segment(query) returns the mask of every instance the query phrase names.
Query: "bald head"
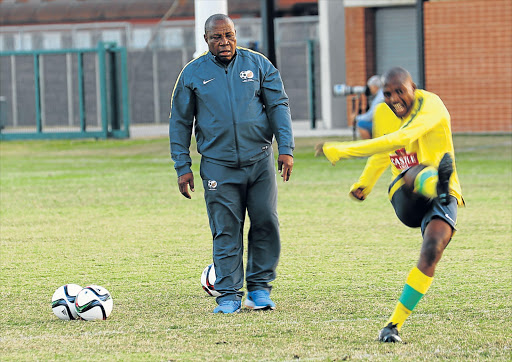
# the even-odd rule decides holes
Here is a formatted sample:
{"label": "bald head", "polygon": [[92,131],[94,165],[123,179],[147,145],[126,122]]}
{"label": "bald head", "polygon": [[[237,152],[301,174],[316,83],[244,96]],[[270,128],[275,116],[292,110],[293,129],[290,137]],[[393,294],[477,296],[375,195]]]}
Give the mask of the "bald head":
{"label": "bald head", "polygon": [[206,20],[205,25],[205,34],[209,31],[211,31],[217,21],[226,21],[234,25],[232,19],[228,16],[224,14],[215,14],[213,15],[212,15]]}
{"label": "bald head", "polygon": [[384,79],[384,84],[397,81],[403,83],[409,80],[412,82],[412,78],[409,72],[405,69],[401,67],[394,67],[389,70],[385,73],[383,77]]}
{"label": "bald head", "polygon": [[398,118],[405,118],[411,113],[415,100],[415,93],[416,87],[409,72],[403,68],[399,67],[395,67],[386,72],[384,76],[384,86],[383,91],[384,97],[384,101],[395,114]]}
{"label": "bald head", "polygon": [[204,38],[208,46],[209,52],[219,61],[225,64],[229,64],[235,55],[237,42],[236,37],[236,32],[233,21],[227,15],[221,14],[214,14],[207,19],[205,23],[205,31]]}

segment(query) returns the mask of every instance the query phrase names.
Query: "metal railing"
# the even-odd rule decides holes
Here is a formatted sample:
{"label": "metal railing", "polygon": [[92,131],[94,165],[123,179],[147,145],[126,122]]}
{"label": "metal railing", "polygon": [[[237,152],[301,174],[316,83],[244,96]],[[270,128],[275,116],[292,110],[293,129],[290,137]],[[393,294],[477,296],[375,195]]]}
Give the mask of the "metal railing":
{"label": "metal railing", "polygon": [[[4,94],[1,109],[3,119],[0,128],[0,140],[64,138],[129,138],[130,117],[127,70],[127,52],[125,47],[117,47],[115,43],[99,42],[96,48],[47,50],[12,51],[0,52],[0,60],[10,59],[10,94]],[[96,97],[95,103],[96,114],[91,116],[87,109],[86,79],[90,77],[92,72],[96,85],[95,93]],[[45,58],[48,58],[47,66],[54,66],[62,61],[60,57],[65,59],[64,70],[48,72],[48,76],[59,77],[60,81],[54,81],[52,91],[47,92],[47,88],[53,85],[45,77]],[[33,89],[18,89],[17,76],[25,77],[32,75]],[[58,97],[59,88],[66,88],[66,101],[48,102],[53,109],[47,109],[47,97]],[[27,58],[32,58],[32,71],[16,71],[18,60],[27,62]],[[92,56],[95,64],[86,70],[83,59],[88,56]],[[66,110],[55,109],[55,104],[62,105],[67,102]],[[11,111],[6,117],[7,99],[10,99]],[[31,108],[20,117],[20,111],[25,108]],[[70,120],[66,125],[62,124],[63,117]],[[74,108],[77,103],[79,115],[75,115]],[[27,103],[26,99],[33,99],[33,104]],[[76,88],[72,80],[76,78]],[[62,113],[68,113],[66,118]]]}
{"label": "metal railing", "polygon": [[[153,42],[148,43],[148,37],[155,30],[151,24],[109,23],[69,24],[28,26],[0,26],[0,51],[43,49],[76,48],[88,48],[99,41],[110,41],[127,48],[130,119],[132,124],[160,124],[168,122],[170,94],[181,69],[191,60],[195,49],[193,40],[194,34],[194,22],[190,20],[165,21],[157,32]],[[317,120],[322,118],[320,90],[320,72],[318,30],[318,16],[295,18],[276,18],[276,49],[277,61],[290,101],[293,120],[310,120],[313,129]],[[261,26],[259,18],[241,18],[235,20],[238,44],[260,51]],[[58,120],[62,124],[78,124],[75,114],[78,109],[77,101],[67,103],[71,111],[66,111],[66,103],[60,104],[68,95],[63,93],[59,98],[50,96],[50,91],[56,93],[55,86],[46,90],[47,108],[58,108],[62,114],[66,114],[68,119]],[[90,81],[85,84],[87,104],[88,129],[91,130],[91,121],[101,120],[101,108],[97,81]],[[0,65],[0,96],[6,96],[12,91],[4,84],[9,82],[9,64]],[[8,116],[8,125],[15,127],[23,127],[23,119],[31,106],[20,105],[27,99],[20,99],[19,123],[14,124]],[[20,81],[13,86],[20,88],[27,88],[27,79],[20,77]],[[46,78],[53,77],[52,73],[59,70],[49,68],[46,60]],[[7,106],[12,109],[12,99],[7,96]],[[64,81],[57,88],[69,88]],[[45,109],[43,109],[43,126],[50,122],[45,122]],[[86,69],[99,67],[88,65],[86,60]],[[61,68],[68,67],[63,61]],[[70,78],[75,82],[76,76]]]}

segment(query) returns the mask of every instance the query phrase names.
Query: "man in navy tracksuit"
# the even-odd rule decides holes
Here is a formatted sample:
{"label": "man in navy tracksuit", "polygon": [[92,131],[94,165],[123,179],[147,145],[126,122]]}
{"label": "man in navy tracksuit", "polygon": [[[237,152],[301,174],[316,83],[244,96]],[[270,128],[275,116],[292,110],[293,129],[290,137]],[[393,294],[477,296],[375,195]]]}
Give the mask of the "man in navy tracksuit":
{"label": "man in navy tracksuit", "polygon": [[201,155],[200,174],[203,181],[205,201],[213,238],[213,259],[217,278],[214,287],[220,293],[214,313],[232,313],[240,311],[244,278],[243,261],[243,233],[246,210],[252,223],[248,235],[248,251],[246,275],[247,297],[244,305],[253,309],[275,309],[275,303],[270,299],[271,283],[275,278],[280,251],[279,226],[277,212],[277,185],[272,144],[274,135],[279,149],[278,168],[284,181],[288,181],[292,173],[294,145],[289,104],[279,72],[262,54],[236,46],[236,33],[233,22],[227,15],[215,14],[206,20],[204,37],[210,50],[188,63],[178,77],[171,98],[170,129],[170,143],[171,153],[178,176],[179,190],[186,198],[190,198],[189,189],[194,192],[194,179],[189,151],[193,128],[197,142],[197,150]]}

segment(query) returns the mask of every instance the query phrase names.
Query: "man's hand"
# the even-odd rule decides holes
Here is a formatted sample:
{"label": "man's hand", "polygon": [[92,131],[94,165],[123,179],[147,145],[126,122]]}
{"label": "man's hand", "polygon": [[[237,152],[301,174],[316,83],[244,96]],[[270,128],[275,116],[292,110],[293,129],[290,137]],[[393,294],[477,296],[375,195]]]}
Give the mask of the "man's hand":
{"label": "man's hand", "polygon": [[365,200],[365,196],[363,192],[364,189],[360,187],[361,188],[356,189],[352,191],[351,192],[352,196],[360,201],[364,201]]}
{"label": "man's hand", "polygon": [[189,199],[191,199],[191,194],[190,196],[188,188],[190,184],[190,189],[193,193],[195,191],[194,186],[194,177],[192,172],[191,172],[189,173],[188,173],[178,177],[178,181],[179,189],[180,193],[185,197]]}
{"label": "man's hand", "polygon": [[322,143],[318,143],[315,147],[315,157],[319,157],[324,155],[323,149],[324,143],[323,141]]}
{"label": "man's hand", "polygon": [[290,155],[283,154],[278,156],[278,170],[281,175],[282,179],[283,177],[283,182],[285,182],[289,180],[291,176],[293,167],[293,157]]}

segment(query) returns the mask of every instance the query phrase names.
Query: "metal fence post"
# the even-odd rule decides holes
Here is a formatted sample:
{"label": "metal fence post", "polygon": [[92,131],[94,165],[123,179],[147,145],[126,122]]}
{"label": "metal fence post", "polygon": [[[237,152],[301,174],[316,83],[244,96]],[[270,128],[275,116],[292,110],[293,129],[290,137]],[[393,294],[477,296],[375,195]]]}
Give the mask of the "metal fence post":
{"label": "metal fence post", "polygon": [[5,127],[6,117],[6,108],[5,110],[6,104],[6,100],[5,96],[0,96],[0,132],[1,134],[1,130]]}
{"label": "metal fence post", "polygon": [[40,58],[40,54],[36,53],[34,56],[34,80],[35,94],[36,128],[36,133],[42,133],[42,124],[41,103],[41,99],[40,68],[39,64]]}
{"label": "metal fence post", "polygon": [[121,61],[120,59],[121,67],[121,90],[122,96],[123,118],[123,125],[125,133],[125,137],[129,137],[130,114],[129,101],[129,94],[127,62],[127,50],[124,46],[120,49]]}
{"label": "metal fence post", "polygon": [[117,76],[118,72],[117,57],[117,52],[110,46],[107,50],[107,57],[109,64],[108,68],[109,72],[108,87],[110,93],[108,109],[109,109],[109,116],[111,131],[118,130],[120,129],[119,114],[119,110],[120,106],[118,100],[118,83]]}
{"label": "metal fence post", "polygon": [[311,129],[316,129],[316,107],[315,100],[316,96],[315,83],[315,55],[314,53],[315,41],[310,39],[307,42],[307,58],[308,84],[308,89],[309,111],[309,115],[310,119]]}
{"label": "metal fence post", "polygon": [[99,70],[98,68],[100,83],[100,94],[101,116],[102,132],[105,139],[108,137],[108,119],[107,96],[106,71],[106,64],[105,60],[106,54],[105,43],[101,41],[98,44],[98,49],[97,53]]}
{"label": "metal fence post", "polygon": [[78,86],[79,108],[80,131],[85,133],[86,129],[86,124],[85,101],[85,94],[84,81],[83,58],[83,53],[79,52],[77,55],[77,66]]}

